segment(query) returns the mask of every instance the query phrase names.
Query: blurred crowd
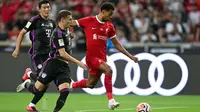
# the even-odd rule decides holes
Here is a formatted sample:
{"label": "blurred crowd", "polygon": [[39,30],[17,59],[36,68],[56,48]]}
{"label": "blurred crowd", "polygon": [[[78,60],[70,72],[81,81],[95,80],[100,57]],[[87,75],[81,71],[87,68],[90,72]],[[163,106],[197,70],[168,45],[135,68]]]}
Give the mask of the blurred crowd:
{"label": "blurred crowd", "polygon": [[[200,38],[200,0],[105,0],[115,3],[116,9],[113,15],[112,22],[115,25],[117,36],[122,44],[126,44],[128,42],[139,42],[144,43],[148,42],[163,43],[188,42],[199,42]],[[3,41],[12,40],[16,40],[17,36],[20,31],[31,17],[37,14],[37,0],[0,0],[0,40]],[[67,9],[72,11],[74,19],[78,19],[86,16],[99,14],[99,7],[104,0],[51,0],[51,11],[50,18],[54,19],[58,11],[62,9]],[[77,37],[77,41],[84,38],[84,34],[79,28],[75,28],[75,36]]]}

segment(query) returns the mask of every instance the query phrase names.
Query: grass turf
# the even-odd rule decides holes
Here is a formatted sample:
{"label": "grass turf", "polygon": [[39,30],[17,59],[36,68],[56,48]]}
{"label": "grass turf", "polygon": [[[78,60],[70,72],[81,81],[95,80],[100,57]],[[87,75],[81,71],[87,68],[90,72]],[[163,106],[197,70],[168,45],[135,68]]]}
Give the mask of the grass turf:
{"label": "grass turf", "polygon": [[[167,97],[155,95],[149,96],[139,96],[133,95],[129,94],[131,95],[121,96],[115,96],[115,99],[120,102],[120,107],[116,110],[114,111],[119,112],[136,112],[135,107],[141,102],[146,102],[150,104],[152,108],[152,112],[200,112],[200,96],[182,96],[182,95]],[[79,94],[71,93],[68,98],[66,103],[61,112],[110,112],[107,107],[107,103],[108,103],[106,95],[94,96],[86,94]],[[25,108],[30,101],[33,96],[29,93],[0,93],[0,112],[26,112]],[[37,105],[37,106],[41,111],[42,112],[52,112],[59,94],[57,93],[47,93],[41,100]]]}

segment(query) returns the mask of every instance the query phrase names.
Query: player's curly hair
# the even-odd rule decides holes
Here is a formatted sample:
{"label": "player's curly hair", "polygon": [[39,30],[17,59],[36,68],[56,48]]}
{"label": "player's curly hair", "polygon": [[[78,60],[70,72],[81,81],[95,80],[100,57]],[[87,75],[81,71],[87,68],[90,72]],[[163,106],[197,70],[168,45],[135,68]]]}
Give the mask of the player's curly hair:
{"label": "player's curly hair", "polygon": [[114,3],[113,5],[111,2],[106,2],[102,3],[101,7],[101,11],[104,10],[108,11],[112,10],[116,10],[115,9]]}

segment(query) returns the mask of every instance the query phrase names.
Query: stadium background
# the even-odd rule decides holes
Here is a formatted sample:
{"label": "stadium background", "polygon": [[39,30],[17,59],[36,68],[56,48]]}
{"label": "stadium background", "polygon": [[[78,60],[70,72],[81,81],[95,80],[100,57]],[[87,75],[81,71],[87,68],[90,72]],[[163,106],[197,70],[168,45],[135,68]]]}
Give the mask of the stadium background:
{"label": "stadium background", "polygon": [[[117,34],[117,37],[120,41],[132,54],[136,54],[146,52],[150,53],[156,56],[167,53],[173,53],[181,57],[185,62],[187,64],[189,77],[186,85],[178,95],[167,97],[162,96],[156,93],[146,97],[139,96],[131,92],[127,95],[120,96],[116,96],[117,100],[121,101],[122,106],[117,110],[120,112],[134,112],[137,104],[144,101],[149,103],[153,108],[154,112],[181,112],[200,111],[199,104],[200,96],[199,98],[200,90],[198,86],[200,84],[199,80],[200,46],[199,42],[200,34],[200,0],[117,0],[106,0],[113,2],[116,6],[116,10],[113,16],[112,21],[115,26]],[[6,103],[0,104],[0,112],[22,112],[32,96],[26,92],[21,94],[16,94],[15,91],[16,86],[21,82],[21,77],[26,67],[31,67],[30,58],[27,53],[29,47],[31,43],[27,34],[22,44],[21,53],[18,59],[12,58],[11,54],[14,49],[16,37],[20,31],[31,17],[37,14],[37,0],[0,0],[0,69],[1,73],[0,84],[0,100]],[[79,89],[73,91],[66,107],[62,110],[72,112],[107,112],[107,101],[105,95],[91,96],[86,93],[83,90]],[[50,0],[52,9],[50,17],[55,20],[56,13],[62,9],[72,10],[74,19],[76,19],[91,15],[96,15],[99,11],[98,9],[103,0]],[[167,61],[162,63],[165,70],[165,79],[161,87],[168,89],[175,87],[181,79],[181,74],[180,67],[172,61]],[[73,41],[73,56],[74,56],[81,60],[84,56],[85,52],[85,39],[83,31],[79,28],[74,29],[75,38]],[[38,107],[44,112],[49,112],[52,108],[57,97],[56,89],[53,83],[50,87],[49,92],[39,104]],[[141,88],[146,88],[150,87],[148,79],[148,71],[151,61],[141,61],[139,64],[142,72],[140,81],[138,86]],[[123,76],[124,76],[125,61],[118,61],[115,63],[118,70],[117,80],[113,86],[120,88],[126,87]],[[111,55],[116,53],[116,51],[113,47],[112,43],[108,40],[107,45],[108,54]],[[72,73],[72,78],[77,81],[77,66],[71,63]],[[155,79],[160,76],[155,72]],[[97,88],[103,85],[99,82]],[[44,99],[47,95],[48,100]],[[135,76],[132,72],[132,78]]]}

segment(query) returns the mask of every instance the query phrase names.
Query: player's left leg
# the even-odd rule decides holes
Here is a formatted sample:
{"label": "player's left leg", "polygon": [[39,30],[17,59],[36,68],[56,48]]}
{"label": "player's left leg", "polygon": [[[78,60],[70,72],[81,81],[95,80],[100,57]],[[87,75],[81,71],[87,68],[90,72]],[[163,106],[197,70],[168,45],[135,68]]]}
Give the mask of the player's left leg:
{"label": "player's left leg", "polygon": [[42,97],[44,95],[44,91],[46,87],[44,84],[39,81],[36,81],[36,83],[31,83],[31,81],[32,80],[28,79],[25,81],[17,87],[17,92],[21,92],[18,90],[21,88],[26,88],[31,92],[34,94],[34,100],[31,101],[34,102],[30,104],[32,105],[28,105],[26,109],[28,111],[38,112],[38,110],[35,105]]}
{"label": "player's left leg", "polygon": [[[60,93],[60,95],[57,100],[56,105],[53,112],[57,112],[61,110],[65,103],[69,93],[69,89],[71,81],[71,77],[70,72],[68,65],[64,64],[61,67],[64,69],[62,70],[57,72],[56,76],[55,74],[56,79],[55,77],[54,82],[58,88],[58,89]],[[59,66],[58,67],[59,69]]]}
{"label": "player's left leg", "polygon": [[108,106],[110,110],[114,110],[116,108],[120,105],[120,103],[115,101],[113,96],[112,85],[112,69],[111,68],[107,63],[103,62],[99,67],[99,71],[100,70],[104,73],[105,73],[104,85],[105,85],[107,96],[109,101]]}
{"label": "player's left leg", "polygon": [[56,105],[53,112],[59,112],[61,110],[65,103],[69,93],[69,87],[70,83],[66,82],[61,84],[58,86],[58,87],[60,94],[60,95],[57,100]]}

